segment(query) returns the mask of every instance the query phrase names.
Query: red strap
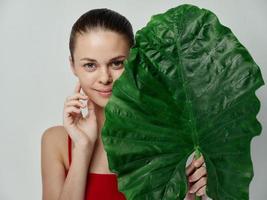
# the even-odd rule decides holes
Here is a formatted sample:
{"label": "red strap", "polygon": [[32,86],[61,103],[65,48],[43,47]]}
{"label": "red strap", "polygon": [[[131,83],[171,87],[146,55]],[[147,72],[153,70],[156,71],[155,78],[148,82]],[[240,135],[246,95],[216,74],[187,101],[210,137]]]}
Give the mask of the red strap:
{"label": "red strap", "polygon": [[71,146],[72,142],[70,137],[68,134],[68,150],[69,162],[69,166],[71,163],[71,158],[72,160],[71,156],[71,152],[72,148]]}

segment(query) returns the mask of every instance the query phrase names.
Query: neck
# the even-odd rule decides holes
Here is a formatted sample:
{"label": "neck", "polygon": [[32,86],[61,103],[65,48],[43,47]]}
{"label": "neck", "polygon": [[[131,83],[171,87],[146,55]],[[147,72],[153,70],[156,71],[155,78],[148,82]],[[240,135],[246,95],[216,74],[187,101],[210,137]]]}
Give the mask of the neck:
{"label": "neck", "polygon": [[104,124],[105,118],[104,108],[99,106],[95,104],[95,111],[97,122],[99,132],[100,131],[101,131]]}

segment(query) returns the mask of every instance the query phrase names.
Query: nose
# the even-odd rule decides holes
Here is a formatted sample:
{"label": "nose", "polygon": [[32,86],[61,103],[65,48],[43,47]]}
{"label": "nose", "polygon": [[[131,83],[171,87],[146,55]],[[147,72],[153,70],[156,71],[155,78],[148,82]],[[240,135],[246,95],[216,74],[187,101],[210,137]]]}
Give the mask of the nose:
{"label": "nose", "polygon": [[109,67],[103,67],[100,73],[99,80],[100,82],[104,84],[108,84],[108,83],[112,82],[112,77],[110,72],[108,68]]}

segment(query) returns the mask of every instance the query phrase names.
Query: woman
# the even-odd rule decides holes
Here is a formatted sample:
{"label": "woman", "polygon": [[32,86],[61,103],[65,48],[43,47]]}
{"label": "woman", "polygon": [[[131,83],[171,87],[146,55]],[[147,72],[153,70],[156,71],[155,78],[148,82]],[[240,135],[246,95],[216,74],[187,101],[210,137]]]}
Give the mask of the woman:
{"label": "woman", "polygon": [[[42,168],[43,200],[64,200],[68,199],[79,200],[87,199],[112,200],[126,199],[122,192],[118,191],[116,175],[109,170],[107,156],[102,143],[100,135],[105,119],[104,112],[104,108],[107,103],[112,92],[112,87],[114,83],[120,76],[124,70],[123,61],[128,57],[130,48],[134,45],[134,37],[131,25],[127,19],[118,13],[108,9],[95,9],[87,12],[80,17],[75,23],[72,28],[69,45],[70,51],[70,55],[69,59],[72,72],[78,79],[78,81],[73,94],[67,98],[64,104],[63,117],[63,126],[56,126],[48,128],[43,134],[42,139]],[[204,163],[203,156],[195,162],[193,162],[187,167],[186,172],[190,181],[195,183],[190,185],[193,194],[187,196],[188,200],[196,194],[201,195],[205,194],[206,180],[206,171],[205,167],[201,167]],[[87,109],[88,113],[84,118],[81,109]]]}

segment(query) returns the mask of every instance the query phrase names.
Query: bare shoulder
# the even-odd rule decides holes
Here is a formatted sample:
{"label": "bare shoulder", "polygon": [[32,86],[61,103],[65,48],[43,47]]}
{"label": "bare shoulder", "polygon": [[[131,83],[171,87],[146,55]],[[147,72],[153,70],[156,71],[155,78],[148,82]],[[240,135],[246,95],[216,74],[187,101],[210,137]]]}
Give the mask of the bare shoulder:
{"label": "bare shoulder", "polygon": [[65,168],[67,169],[69,168],[68,161],[68,134],[63,126],[57,125],[59,126],[53,126],[46,129],[42,135],[41,144],[42,144],[42,148],[44,152],[44,154],[49,153],[49,152],[54,154],[53,155],[57,157],[57,159],[61,161]]}
{"label": "bare shoulder", "polygon": [[69,167],[68,164],[67,153],[68,149],[67,142],[67,133],[63,126],[54,126],[45,130],[42,135],[41,142],[41,164],[42,186],[42,199],[57,199],[60,194],[66,178],[66,171]]}

